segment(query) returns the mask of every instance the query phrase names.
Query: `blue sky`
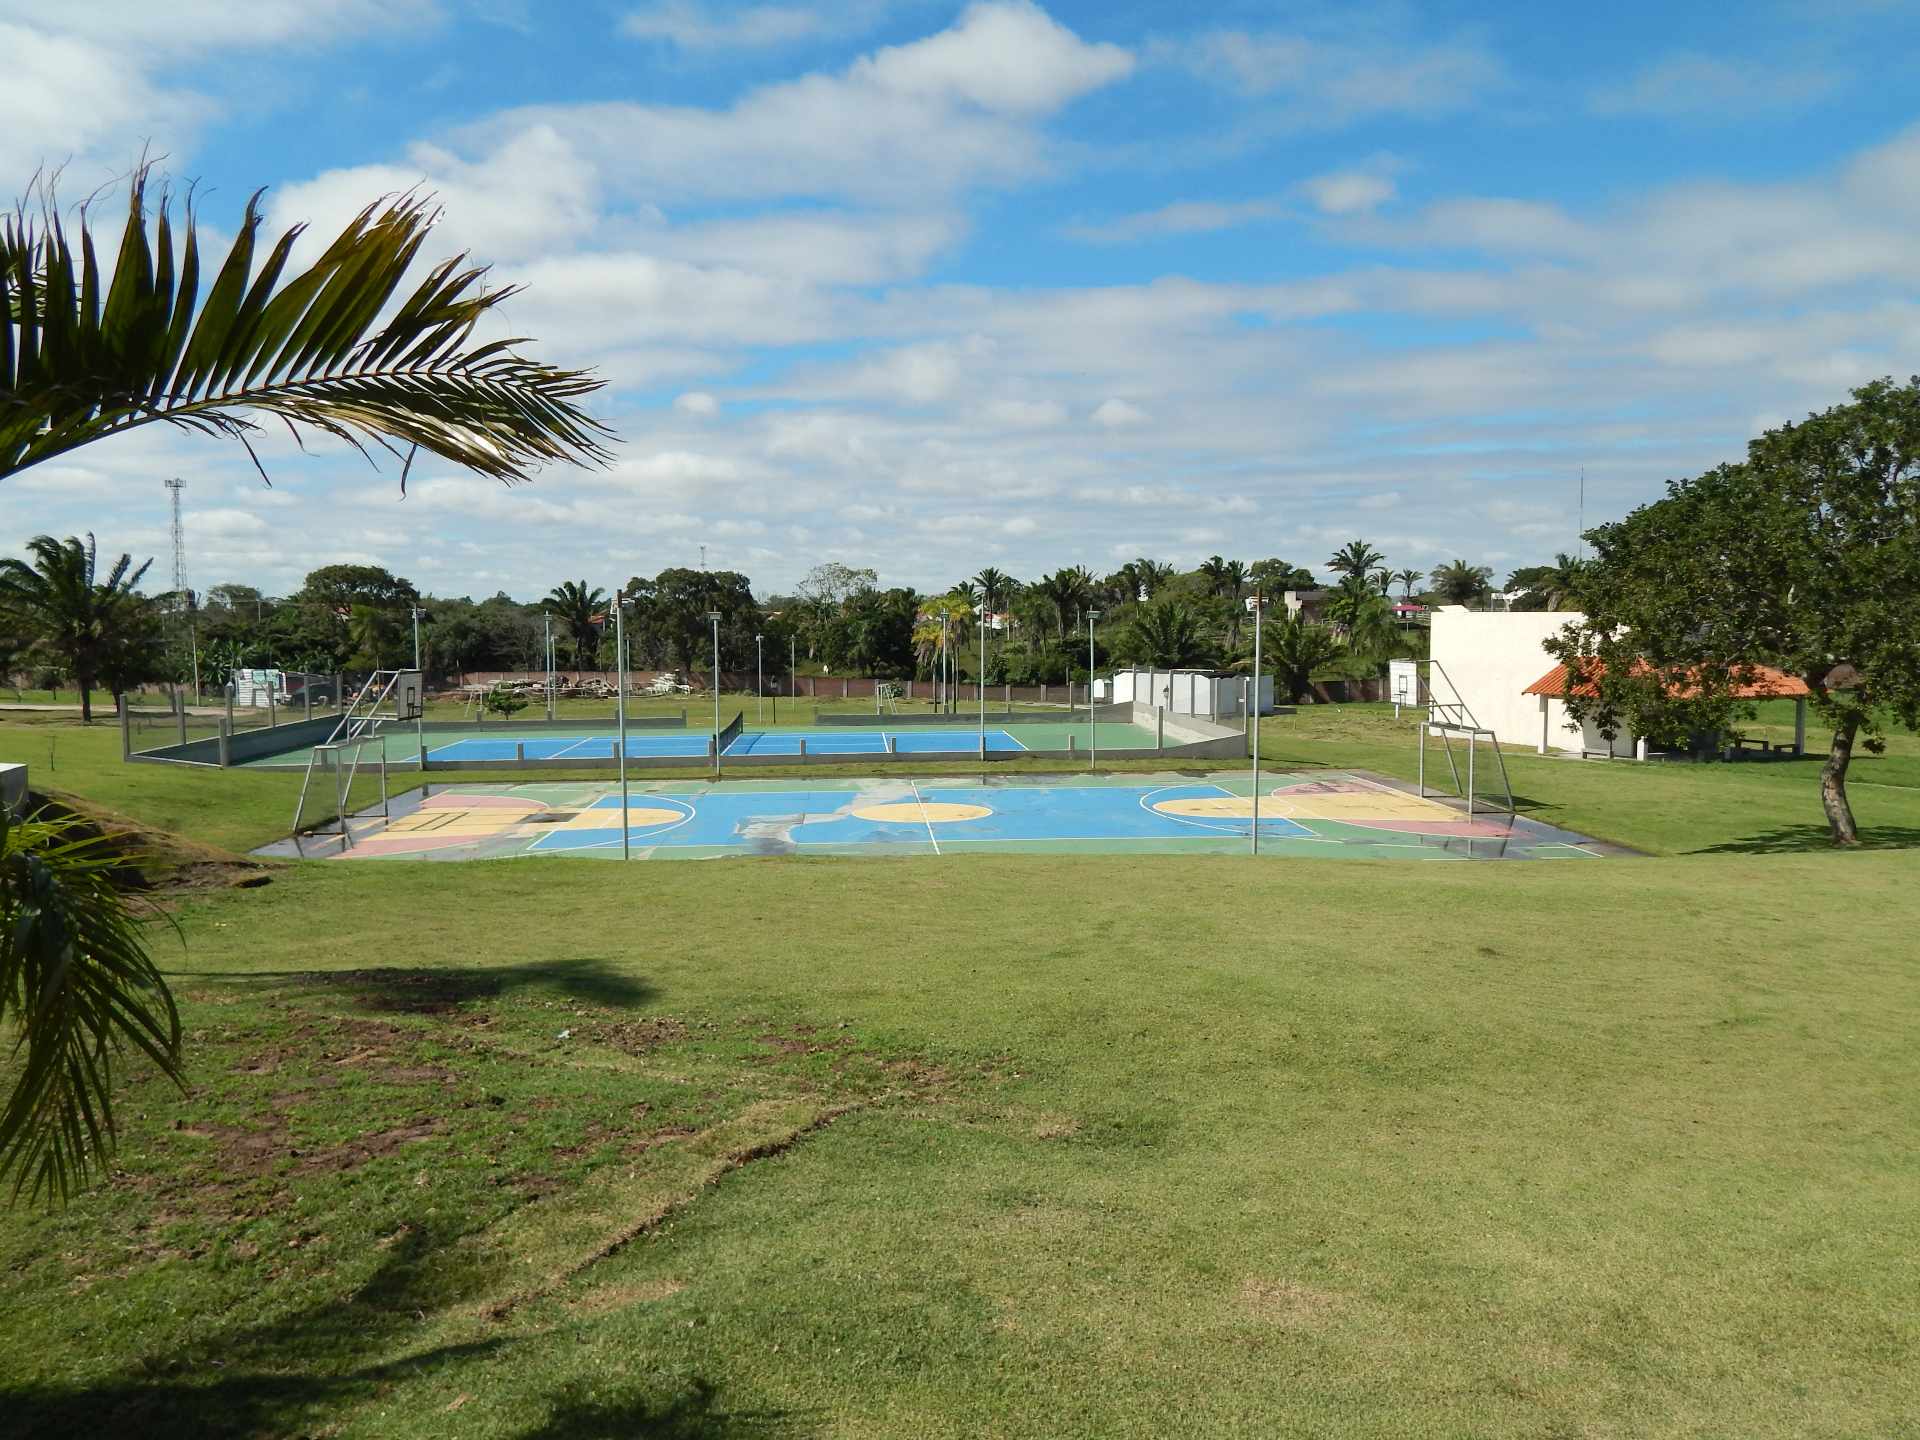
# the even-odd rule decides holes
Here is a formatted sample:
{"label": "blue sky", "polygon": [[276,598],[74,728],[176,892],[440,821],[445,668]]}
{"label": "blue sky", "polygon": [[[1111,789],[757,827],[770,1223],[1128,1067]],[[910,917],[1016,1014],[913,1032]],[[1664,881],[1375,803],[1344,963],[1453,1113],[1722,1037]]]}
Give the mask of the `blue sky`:
{"label": "blue sky", "polygon": [[268,492],[235,446],[159,433],[125,438],[0,485],[0,543],[91,528],[105,549],[165,554],[165,475],[186,477],[191,580],[290,588],[313,563],[350,558],[386,564],[438,593],[540,593],[564,577],[605,583],[708,556],[772,590],[826,559],[876,567],[885,582],[940,587],[989,563],[1023,576],[1069,562],[1104,571],[1139,553],[1190,565],[1211,552],[1316,565],[1344,538],[1370,537],[1398,568],[1462,557],[1503,571],[1573,547],[1580,470],[1591,523],[1655,496],[1665,480],[1735,456],[1756,429],[1841,400],[1851,384],[1920,368],[1920,105],[1900,79],[1920,56],[1920,6],[1912,2],[1594,7],[1085,4],[647,0],[303,0],[33,6],[0,0],[0,48],[25,59],[0,101],[1,179],[17,194],[38,163],[63,164],[68,199],[118,175],[149,145],[177,181],[198,181],[203,222],[224,232],[252,188],[267,184],[273,222],[312,221],[317,237],[380,194],[424,184],[446,205],[435,253],[466,247],[527,288],[507,317],[549,359],[598,367],[612,383],[599,408],[622,438],[610,471],[553,470],[515,491],[423,461],[408,491],[330,448],[272,447]]}

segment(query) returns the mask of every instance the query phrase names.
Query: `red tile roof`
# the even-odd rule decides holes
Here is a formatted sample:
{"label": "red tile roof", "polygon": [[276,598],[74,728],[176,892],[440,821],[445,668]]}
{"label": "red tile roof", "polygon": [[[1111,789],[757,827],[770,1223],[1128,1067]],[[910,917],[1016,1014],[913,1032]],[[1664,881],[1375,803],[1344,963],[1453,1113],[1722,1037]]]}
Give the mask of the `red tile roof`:
{"label": "red tile roof", "polygon": [[[1735,685],[1730,693],[1736,699],[1797,698],[1806,696],[1810,693],[1805,681],[1770,667],[1754,665],[1755,680],[1747,684]],[[1560,664],[1523,690],[1523,694],[1562,698],[1568,694],[1569,671],[1565,664]],[[1588,698],[1597,696],[1597,687],[1591,679],[1578,682],[1575,693]],[[1597,668],[1597,662],[1583,662],[1583,669],[1589,673]]]}

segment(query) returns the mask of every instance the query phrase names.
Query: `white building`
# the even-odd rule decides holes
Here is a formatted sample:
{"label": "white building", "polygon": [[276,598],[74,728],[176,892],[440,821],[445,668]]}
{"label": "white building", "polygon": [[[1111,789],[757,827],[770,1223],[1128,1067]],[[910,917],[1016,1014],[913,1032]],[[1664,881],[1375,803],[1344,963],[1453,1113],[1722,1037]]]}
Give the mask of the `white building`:
{"label": "white building", "polygon": [[1442,606],[1431,616],[1429,686],[1432,699],[1442,706],[1460,705],[1478,727],[1492,731],[1502,745],[1532,748],[1543,754],[1555,751],[1633,756],[1633,740],[1622,733],[1610,742],[1595,729],[1570,720],[1563,699],[1525,693],[1559,663],[1544,647],[1565,625],[1585,619],[1579,612],[1474,612],[1460,606]]}
{"label": "white building", "polygon": [[[1552,752],[1646,758],[1637,738],[1623,731],[1610,741],[1590,721],[1583,725],[1570,719],[1564,699],[1570,679],[1557,657],[1545,650],[1545,643],[1567,625],[1585,620],[1580,612],[1472,612],[1456,605],[1434,611],[1430,635],[1429,697],[1437,706],[1436,719],[1452,719],[1445,707],[1460,706],[1475,726],[1491,731],[1502,745],[1531,748],[1544,755]],[[1804,752],[1807,690],[1802,680],[1763,668],[1755,683],[1735,690],[1737,698],[1796,698],[1796,750]]]}
{"label": "white building", "polygon": [[[1131,703],[1161,707],[1175,714],[1188,714],[1213,718],[1241,716],[1242,710],[1242,689],[1252,677],[1226,676],[1199,670],[1119,669],[1113,676],[1112,699],[1115,703]],[[1259,706],[1262,715],[1274,713],[1272,674],[1261,675]]]}

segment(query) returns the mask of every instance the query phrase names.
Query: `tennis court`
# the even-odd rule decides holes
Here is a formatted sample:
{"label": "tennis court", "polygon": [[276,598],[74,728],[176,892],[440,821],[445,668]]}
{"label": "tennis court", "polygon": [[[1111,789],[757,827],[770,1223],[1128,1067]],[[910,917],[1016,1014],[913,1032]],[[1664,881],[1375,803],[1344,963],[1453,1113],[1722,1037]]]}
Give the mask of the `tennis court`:
{"label": "tennis court", "polygon": [[[626,809],[626,847],[635,858],[713,858],[748,855],[955,855],[999,852],[1245,854],[1255,820],[1248,776],[1240,771],[1167,781],[1136,776],[903,780],[675,782],[632,787]],[[1470,818],[1453,806],[1358,771],[1268,776],[1262,782],[1258,821],[1262,855],[1448,860],[1596,858],[1617,849],[1527,818],[1483,813]],[[271,847],[267,853],[345,858],[453,859],[570,856],[618,859],[622,854],[621,796],[604,782],[441,785],[401,796],[390,819],[370,814],[353,819],[351,845],[331,835]]]}
{"label": "tennis court", "polygon": [[[948,754],[977,751],[983,734],[978,730],[914,728],[896,731],[834,728],[785,731],[742,731],[730,736],[722,755],[735,756],[750,754],[792,756],[807,755],[852,755],[894,753]],[[465,762],[525,759],[612,760],[619,752],[618,736],[603,734],[559,734],[516,740],[469,736],[427,748],[429,760]],[[705,732],[628,734],[624,752],[631,758],[706,757],[711,737]],[[1020,752],[1029,748],[1005,729],[990,729],[984,732],[987,749],[994,753]]]}

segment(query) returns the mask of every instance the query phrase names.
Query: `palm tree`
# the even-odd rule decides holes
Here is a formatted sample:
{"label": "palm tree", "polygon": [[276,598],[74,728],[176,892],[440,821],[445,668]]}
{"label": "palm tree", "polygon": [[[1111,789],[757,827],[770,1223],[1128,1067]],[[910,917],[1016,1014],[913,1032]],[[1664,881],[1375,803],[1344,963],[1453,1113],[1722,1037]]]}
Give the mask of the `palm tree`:
{"label": "palm tree", "polygon": [[1392,582],[1399,583],[1403,586],[1403,601],[1410,603],[1411,599],[1411,587],[1415,584],[1420,582],[1424,577],[1421,571],[1414,569],[1403,569],[1392,573],[1390,578]]}
{"label": "palm tree", "polygon": [[1210,665],[1216,657],[1201,616],[1193,609],[1176,601],[1159,601],[1140,607],[1117,648],[1131,660],[1158,668],[1172,668]]}
{"label": "palm tree", "polygon": [[1205,580],[1208,593],[1216,596],[1222,594],[1227,565],[1223,557],[1217,554],[1209,557],[1197,567],[1197,571]]}
{"label": "palm tree", "polygon": [[1157,593],[1178,573],[1171,563],[1157,561],[1144,557],[1139,557],[1131,563],[1135,570],[1140,586],[1146,590],[1148,599]]}
{"label": "palm tree", "polygon": [[1368,612],[1379,604],[1379,597],[1367,580],[1361,576],[1348,574],[1329,594],[1324,605],[1324,612],[1338,634],[1350,637],[1363,622]]}
{"label": "palm tree", "polygon": [[996,611],[999,605],[1009,598],[1008,589],[1011,577],[990,566],[983,569],[972,581],[980,593],[980,602],[989,612]]}
{"label": "palm tree", "polygon": [[1275,676],[1276,687],[1291,703],[1309,692],[1312,672],[1337,658],[1341,650],[1338,640],[1326,626],[1307,621],[1303,617],[1282,613],[1267,623],[1262,639],[1266,657]]}
{"label": "palm tree", "polygon": [[1379,568],[1369,572],[1368,579],[1380,595],[1384,597],[1389,595],[1395,572],[1388,568]]}
{"label": "palm tree", "polygon": [[1535,575],[1529,588],[1543,600],[1548,612],[1578,606],[1580,589],[1586,578],[1587,562],[1562,552],[1556,554],[1554,565],[1542,567]]}
{"label": "palm tree", "polygon": [[149,245],[145,166],[132,175],[126,223],[110,269],[100,266],[85,210],[78,215],[78,245],[68,235],[49,187],[36,220],[17,209],[0,227],[0,460],[0,478],[99,439],[154,422],[238,438],[248,448],[260,414],[404,457],[401,480],[418,449],[511,484],[545,461],[606,462],[609,431],[575,403],[605,382],[520,356],[512,339],[475,342],[475,328],[519,287],[483,290],[485,271],[458,256],[435,265],[407,298],[391,304],[439,212],[427,196],[409,195],[369,205],[308,269],[281,283],[301,225],[290,228],[264,257],[255,257],[262,192],[250,199],[234,243],[202,299],[197,224],[189,206],[177,253],[169,200],[161,196]]}
{"label": "palm tree", "polygon": [[45,809],[22,821],[0,809],[0,980],[0,1029],[19,1034],[9,1047],[14,1083],[0,1112],[0,1178],[13,1173],[16,1194],[65,1198],[103,1160],[115,1136],[113,1063],[118,1053],[129,1044],[150,1059],[164,1076],[180,1084],[180,1021],[168,989],[148,954],[119,882],[131,862],[110,837],[90,833],[78,818],[53,818]]}
{"label": "palm tree", "polygon": [[1492,571],[1489,567],[1468,565],[1464,560],[1457,559],[1448,564],[1437,567],[1430,574],[1433,590],[1442,600],[1453,604],[1468,605],[1488,592]]}
{"label": "palm tree", "polygon": [[10,557],[0,560],[0,610],[9,613],[46,650],[60,657],[81,692],[82,723],[92,721],[90,693],[120,632],[138,624],[138,613],[148,602],[133,591],[151,564],[151,559],[134,568],[129,554],[122,554],[102,581],[97,575],[95,538],[90,532],[84,544],[74,536],[60,542],[49,535],[36,536],[26,545],[34,564]]}
{"label": "palm tree", "polygon": [[1369,570],[1380,563],[1385,558],[1383,553],[1373,548],[1370,543],[1360,538],[1349,542],[1326,561],[1326,568],[1340,575],[1364,577]]}
{"label": "palm tree", "polygon": [[587,662],[595,657],[609,601],[605,591],[599,587],[588,588],[586,581],[566,581],[554,588],[542,602],[542,607],[559,621],[571,638],[575,671],[591,668]]}

